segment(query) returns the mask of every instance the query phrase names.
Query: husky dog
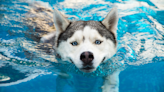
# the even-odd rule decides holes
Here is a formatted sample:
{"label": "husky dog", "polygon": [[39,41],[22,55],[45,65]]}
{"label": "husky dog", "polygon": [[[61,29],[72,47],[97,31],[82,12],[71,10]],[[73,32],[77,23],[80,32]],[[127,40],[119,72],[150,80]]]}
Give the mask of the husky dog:
{"label": "husky dog", "polygon": [[[115,54],[116,52],[117,43],[116,38],[116,33],[118,21],[118,16],[117,9],[113,8],[108,14],[104,20],[99,22],[100,21],[74,21],[72,22],[68,20],[56,9],[54,9],[53,16],[56,31],[52,32],[45,36],[41,37],[41,42],[45,43],[49,42],[53,42],[53,47],[55,50],[55,52],[59,58],[63,61],[67,61],[74,64],[81,71],[89,73],[95,71],[98,66],[102,63],[105,62]],[[119,82],[119,71],[115,71],[114,73],[106,77],[102,89],[103,92],[118,92]]]}

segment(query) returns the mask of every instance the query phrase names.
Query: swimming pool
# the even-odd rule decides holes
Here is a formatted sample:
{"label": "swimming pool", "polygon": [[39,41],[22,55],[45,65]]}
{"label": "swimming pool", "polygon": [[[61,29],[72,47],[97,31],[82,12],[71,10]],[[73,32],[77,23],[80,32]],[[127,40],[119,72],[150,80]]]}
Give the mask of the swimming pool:
{"label": "swimming pool", "polygon": [[[103,70],[101,66],[112,67],[105,64],[100,66],[96,72],[90,74],[86,74],[78,71],[74,65],[66,65],[51,63],[49,62],[54,60],[52,55],[46,54],[41,50],[34,47],[39,44],[36,37],[35,39],[34,34],[39,35],[35,31],[35,27],[30,28],[25,24],[23,19],[28,11],[32,8],[29,5],[37,1],[44,6],[50,8],[54,5],[56,7],[67,16],[71,20],[92,20],[101,21],[106,15],[111,8],[115,6],[118,8],[119,15],[118,32],[117,30],[118,38],[118,51],[115,56],[111,60],[119,61],[124,70],[120,74],[120,83],[119,92],[164,92],[164,62],[163,64],[164,56],[164,5],[163,7],[164,1],[160,0],[157,1],[153,0],[92,0],[88,1],[82,0],[41,0],[43,1],[35,0],[0,0],[0,27],[1,31],[0,36],[0,92],[101,92],[101,87],[103,83],[103,76],[110,74],[108,68]],[[62,70],[66,70],[73,75],[68,78],[64,78],[58,77],[58,71]]]}

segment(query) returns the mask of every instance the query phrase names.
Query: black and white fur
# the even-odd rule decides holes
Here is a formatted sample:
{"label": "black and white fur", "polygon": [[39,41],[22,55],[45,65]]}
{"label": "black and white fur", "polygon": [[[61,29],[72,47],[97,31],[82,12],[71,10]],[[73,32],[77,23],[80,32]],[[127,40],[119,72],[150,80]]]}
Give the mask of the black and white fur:
{"label": "black and white fur", "polygon": [[[90,73],[91,72],[95,71],[98,66],[102,63],[107,61],[107,59],[111,58],[116,52],[117,43],[116,38],[116,33],[118,21],[118,16],[117,9],[113,8],[109,13],[104,20],[99,22],[97,21],[75,21],[71,22],[64,17],[57,9],[54,9],[54,15],[53,15],[55,27],[56,27],[56,31],[48,34],[41,39],[41,42],[53,41],[53,44],[55,51],[62,61],[67,61],[71,63],[75,64],[75,66],[81,70],[81,71]],[[118,92],[119,84],[119,71],[115,71],[114,73],[109,76],[105,77],[105,79],[104,84],[102,88],[102,92]]]}

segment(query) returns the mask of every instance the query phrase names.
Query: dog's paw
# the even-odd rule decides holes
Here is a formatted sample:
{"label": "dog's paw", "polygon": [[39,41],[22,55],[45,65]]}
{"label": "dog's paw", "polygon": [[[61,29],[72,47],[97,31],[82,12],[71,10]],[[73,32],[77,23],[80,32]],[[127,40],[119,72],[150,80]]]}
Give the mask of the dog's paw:
{"label": "dog's paw", "polygon": [[102,87],[102,92],[119,92],[119,75],[120,71],[118,70],[116,71],[112,74],[108,76],[107,75],[104,79],[104,83]]}
{"label": "dog's paw", "polygon": [[69,74],[65,72],[61,72],[57,75],[60,77],[65,79],[69,79],[72,78],[72,75]]}
{"label": "dog's paw", "polygon": [[119,92],[119,89],[117,85],[103,85],[102,88],[102,92]]}

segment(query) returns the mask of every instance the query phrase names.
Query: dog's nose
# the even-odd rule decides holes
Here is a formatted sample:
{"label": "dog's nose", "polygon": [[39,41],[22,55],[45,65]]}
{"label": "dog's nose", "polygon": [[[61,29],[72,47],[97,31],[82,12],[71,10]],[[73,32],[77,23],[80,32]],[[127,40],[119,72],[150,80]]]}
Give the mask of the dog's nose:
{"label": "dog's nose", "polygon": [[83,61],[84,64],[88,64],[91,63],[94,58],[93,53],[88,51],[87,52],[83,52],[80,57],[80,60]]}

